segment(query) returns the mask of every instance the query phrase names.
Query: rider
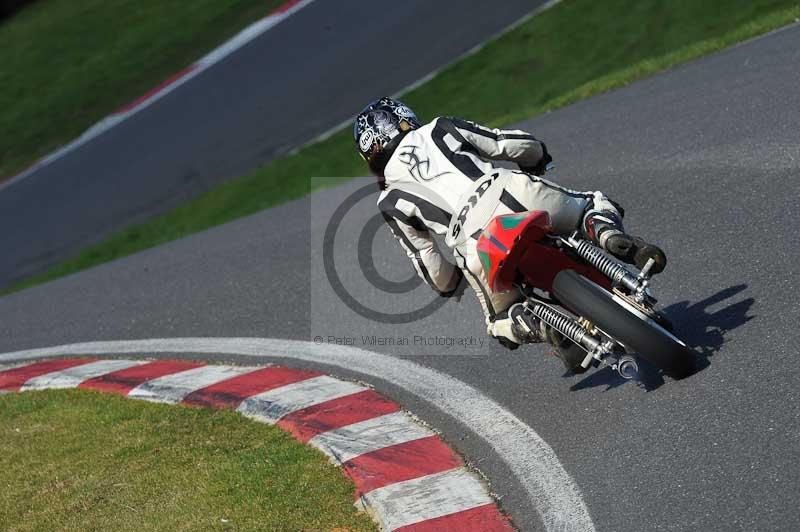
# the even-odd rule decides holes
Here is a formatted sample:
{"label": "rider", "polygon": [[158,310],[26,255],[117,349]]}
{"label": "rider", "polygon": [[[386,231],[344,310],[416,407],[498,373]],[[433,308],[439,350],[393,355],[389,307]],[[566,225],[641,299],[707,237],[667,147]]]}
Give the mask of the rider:
{"label": "rider", "polygon": [[[581,192],[567,189],[541,178],[552,159],[544,143],[524,131],[492,129],[458,118],[440,117],[423,126],[412,110],[400,101],[385,97],[369,104],[356,118],[353,133],[358,150],[376,176],[381,190],[378,206],[392,232],[411,259],[417,272],[434,290],[446,297],[456,294],[464,275],[475,291],[486,318],[487,332],[509,349],[515,349],[522,343],[549,341],[567,368],[578,372],[585,353],[554,330],[529,321],[530,317],[522,312],[521,295],[517,293],[496,293],[491,290],[476,251],[478,232],[464,242],[451,247],[457,267],[444,258],[432,234],[445,235],[454,215],[469,217],[470,211],[462,211],[463,199],[474,192],[478,179],[496,173],[503,181],[503,190],[491,216],[541,209],[549,213],[554,232],[565,236],[578,230],[586,237],[617,258],[640,268],[652,257],[655,262],[652,273],[663,271],[667,256],[657,247],[625,233],[622,225],[623,209],[599,192]],[[517,164],[520,170],[512,170],[496,165],[495,161],[509,161]]]}

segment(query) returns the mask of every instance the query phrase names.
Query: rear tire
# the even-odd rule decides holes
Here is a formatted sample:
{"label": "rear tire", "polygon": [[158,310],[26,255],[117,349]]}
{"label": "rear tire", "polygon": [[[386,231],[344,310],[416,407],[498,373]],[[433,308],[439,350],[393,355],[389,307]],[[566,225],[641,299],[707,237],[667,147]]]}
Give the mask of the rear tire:
{"label": "rear tire", "polygon": [[655,321],[649,318],[616,296],[572,270],[563,270],[556,277],[553,284],[553,293],[564,306],[580,316],[584,317],[608,334],[621,342],[661,369],[668,375],[676,379],[685,377],[692,373],[695,368],[695,355],[684,343]]}

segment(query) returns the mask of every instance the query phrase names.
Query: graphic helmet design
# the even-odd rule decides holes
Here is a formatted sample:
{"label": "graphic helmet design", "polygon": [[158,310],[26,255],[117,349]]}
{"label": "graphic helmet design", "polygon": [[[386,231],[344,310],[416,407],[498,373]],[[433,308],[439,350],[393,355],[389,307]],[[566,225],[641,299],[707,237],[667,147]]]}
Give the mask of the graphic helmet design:
{"label": "graphic helmet design", "polygon": [[353,133],[355,142],[359,153],[368,163],[372,164],[376,155],[382,152],[388,143],[400,133],[422,127],[415,113],[407,106],[401,102],[388,97],[384,97],[370,103],[359,114],[354,122]]}

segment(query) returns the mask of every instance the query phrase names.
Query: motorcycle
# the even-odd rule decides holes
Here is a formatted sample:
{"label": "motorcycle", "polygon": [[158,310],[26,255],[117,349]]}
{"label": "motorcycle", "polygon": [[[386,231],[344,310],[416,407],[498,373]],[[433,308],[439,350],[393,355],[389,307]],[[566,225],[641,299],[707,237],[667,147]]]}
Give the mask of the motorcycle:
{"label": "motorcycle", "polygon": [[[576,344],[587,353],[580,366],[586,370],[591,366],[609,366],[625,379],[635,378],[639,371],[638,356],[642,357],[676,380],[693,373],[695,356],[691,349],[675,335],[668,319],[656,309],[657,301],[650,288],[652,259],[640,271],[619,262],[576,232],[567,237],[553,234],[549,214],[544,211],[529,211],[491,217],[486,224],[480,216],[476,217],[482,229],[477,242],[477,251],[492,290],[496,292],[519,290],[525,297],[525,311]],[[480,185],[472,197],[464,200],[465,208],[480,208],[481,202],[490,205],[498,199],[502,186],[496,173]],[[456,220],[450,236],[456,241],[476,232],[477,226],[462,228]]]}

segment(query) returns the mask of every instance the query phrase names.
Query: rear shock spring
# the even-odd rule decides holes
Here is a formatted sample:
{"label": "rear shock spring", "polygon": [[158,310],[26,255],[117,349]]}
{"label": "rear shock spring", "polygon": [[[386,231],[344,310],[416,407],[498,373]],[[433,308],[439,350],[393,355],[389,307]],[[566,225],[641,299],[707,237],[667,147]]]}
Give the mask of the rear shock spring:
{"label": "rear shock spring", "polygon": [[578,344],[590,349],[595,347],[600,343],[585,331],[574,319],[547,305],[537,301],[531,303],[531,312],[543,322]]}
{"label": "rear shock spring", "polygon": [[571,237],[569,242],[581,257],[605,275],[610,278],[614,285],[622,284],[627,288],[634,291],[638,288],[638,282],[636,277],[631,274],[628,270],[613,260],[600,249],[588,241]]}

